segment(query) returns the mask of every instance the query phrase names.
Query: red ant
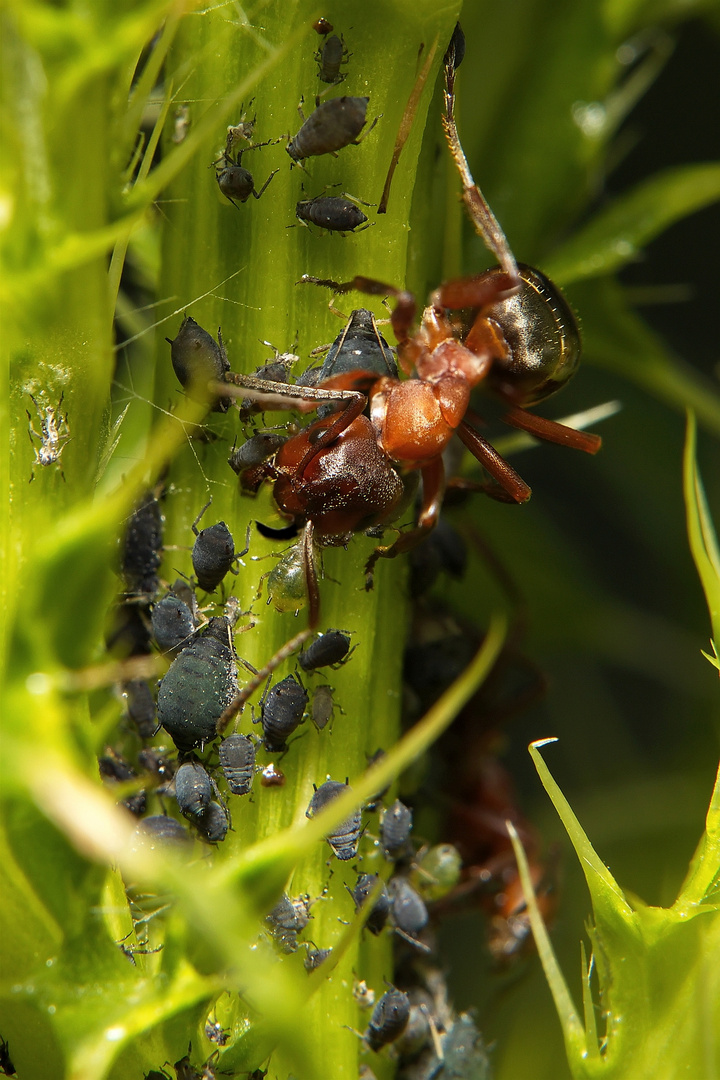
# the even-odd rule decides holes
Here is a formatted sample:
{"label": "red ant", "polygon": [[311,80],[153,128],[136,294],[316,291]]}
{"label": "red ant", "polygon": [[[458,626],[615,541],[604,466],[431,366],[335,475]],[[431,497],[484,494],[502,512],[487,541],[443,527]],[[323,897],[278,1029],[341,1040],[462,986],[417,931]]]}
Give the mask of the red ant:
{"label": "red ant", "polygon": [[[391,546],[377,547],[366,565],[369,580],[378,557],[393,557],[414,547],[437,523],[446,485],[442,455],[455,432],[488,473],[492,481],[474,486],[500,500],[521,503],[530,498],[531,488],[468,422],[471,390],[483,381],[509,406],[502,420],[539,438],[596,453],[601,439],[525,411],[560,388],[574,374],[580,355],[579,331],[571,310],[557,288],[535,268],[517,264],[498,223],[472,177],[458,135],[454,117],[455,55],[451,46],[444,63],[446,80],[444,130],[463,185],[463,198],[475,228],[501,265],[481,274],[444,283],[434,291],[417,329],[413,330],[417,303],[411,293],[360,275],[343,284],[304,276],[301,280],[331,288],[338,294],[356,290],[397,300],[390,320],[397,340],[399,363],[408,378],[403,380],[360,369],[326,379],[320,388],[284,388],[246,376],[225,372],[224,379],[243,388],[240,396],[274,394],[276,406],[286,397],[303,412],[317,407],[318,401],[346,402],[342,410],[315,422],[283,445],[265,474],[275,480],[275,501],[293,519],[312,523],[316,538],[325,543],[345,543],[349,533],[394,521],[408,503],[405,475],[419,470],[423,483],[423,500],[416,527],[401,534]],[[473,320],[468,327],[448,313],[472,310]],[[362,415],[369,398],[369,419]]]}

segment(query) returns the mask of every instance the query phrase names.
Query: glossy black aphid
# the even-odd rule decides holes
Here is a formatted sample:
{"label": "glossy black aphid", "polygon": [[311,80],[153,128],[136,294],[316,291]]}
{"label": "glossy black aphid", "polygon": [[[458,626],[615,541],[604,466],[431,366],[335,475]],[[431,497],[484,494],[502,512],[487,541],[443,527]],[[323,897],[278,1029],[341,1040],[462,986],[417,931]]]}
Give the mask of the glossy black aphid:
{"label": "glossy black aphid", "polygon": [[[379,935],[385,926],[390,912],[391,902],[386,886],[384,884],[372,907],[365,923],[368,930],[375,935]],[[349,890],[355,904],[356,912],[364,904],[377,883],[379,875],[363,873],[359,875],[356,885],[353,889]]]}
{"label": "glossy black aphid", "polygon": [[364,1034],[364,1038],[369,1048],[376,1052],[393,1042],[401,1035],[408,1023],[410,1012],[410,1002],[407,994],[391,986],[382,996],[374,1008],[367,1028]]}
{"label": "glossy black aphid", "polygon": [[124,684],[123,689],[127,699],[127,713],[141,739],[146,740],[152,738],[157,730],[158,726],[155,702],[148,683],[144,680],[132,680]]}
{"label": "glossy black aphid", "polygon": [[224,348],[220,328],[218,332],[218,342],[191,317],[186,316],[175,339],[165,338],[171,344],[171,358],[174,371],[180,383],[192,399],[205,403],[212,399],[212,411],[226,413],[233,399],[226,397],[213,397],[208,391],[208,384],[223,381],[224,373],[231,368]]}
{"label": "glossy black aphid", "polygon": [[296,203],[296,217],[302,221],[313,224],[319,228],[342,233],[353,232],[361,227],[368,221],[367,217],[351,199],[340,196],[318,196],[310,200],[301,200]]}
{"label": "glossy black aphid", "polygon": [[183,815],[196,819],[203,815],[210,803],[213,792],[212,782],[209,775],[203,766],[197,762],[186,762],[179,767],[175,775],[175,792],[179,808]]}
{"label": "glossy black aphid", "polygon": [[269,753],[276,753],[285,750],[288,737],[295,731],[302,721],[308,701],[308,694],[295,676],[291,675],[273,685],[262,700],[260,721],[262,725],[264,746]]}
{"label": "glossy black aphid", "polygon": [[142,499],[129,518],[122,548],[121,570],[127,593],[133,596],[151,598],[156,594],[159,588],[158,570],[160,566],[163,543],[163,520],[159,502],[152,493],[147,493]]}
{"label": "glossy black aphid", "polygon": [[185,602],[170,592],[154,605],[151,614],[151,622],[153,635],[160,651],[175,653],[187,644],[195,631],[195,623],[192,612]]}
{"label": "glossy black aphid", "polygon": [[389,883],[388,888],[391,899],[391,912],[393,924],[402,938],[422,951],[429,952],[428,947],[418,939],[420,934],[428,924],[429,917],[426,905],[420,896],[404,877],[395,877]]}
{"label": "glossy black aphid", "polygon": [[203,839],[210,843],[218,843],[224,840],[229,827],[229,821],[227,812],[221,804],[215,801],[211,801],[203,813],[194,819],[197,830]]}
{"label": "glossy black aphid", "polygon": [[159,685],[158,700],[158,719],[180,750],[185,751],[212,741],[216,738],[216,724],[221,715],[230,705],[238,694],[237,667],[231,640],[230,624],[224,616],[211,619],[207,625],[175,659]]}
{"label": "glossy black aphid", "polygon": [[412,811],[397,798],[394,803],[385,812],[380,823],[380,835],[381,843],[387,857],[391,859],[397,859],[407,854],[411,848],[410,839],[413,818]]}
{"label": "glossy black aphid", "polygon": [[[100,775],[111,783],[119,783],[137,778],[137,773],[122,757],[109,748],[104,756],[98,757],[98,763]],[[134,793],[122,800],[121,804],[135,816],[141,816],[145,813],[147,801],[145,791],[141,790]]]}
{"label": "glossy black aphid", "polygon": [[190,835],[180,822],[173,818],[163,815],[154,815],[142,819],[137,828],[138,835],[147,846],[153,847],[157,844],[174,846],[187,843],[190,839]]}
{"label": "glossy black aphid", "polygon": [[192,525],[192,529],[196,537],[192,550],[192,561],[194,573],[199,585],[204,591],[211,592],[218,586],[229,571],[233,571],[233,564],[236,558],[233,538],[224,520],[198,532],[197,525],[211,503],[207,503],[199,513]]}
{"label": "glossy black aphid", "polygon": [[307,903],[300,898],[293,901],[284,893],[281,898],[265,919],[274,940],[282,952],[289,954],[298,951],[297,934],[309,924],[309,915]]}
{"label": "glossy black aphid", "polygon": [[347,75],[339,71],[344,59],[346,63],[349,55],[342,38],[334,34],[325,38],[323,44],[314,55],[319,67],[318,76],[321,81],[330,85],[337,84],[343,81]]}
{"label": "glossy black aphid", "polygon": [[[361,813],[358,809],[352,815],[336,826],[332,832],[326,836],[327,841],[336,857],[343,862],[356,857],[361,833]],[[328,780],[315,790],[306,813],[307,817],[312,818],[337,797],[350,789],[347,784],[335,781]]]}
{"label": "glossy black aphid", "polygon": [[339,150],[351,144],[357,144],[358,137],[366,121],[366,115],[369,98],[341,96],[319,104],[308,118],[286,148],[293,161],[297,162],[312,156],[317,156],[329,153],[334,154]]}
{"label": "glossy black aphid", "polygon": [[254,777],[255,769],[256,750],[254,742],[249,738],[240,734],[232,734],[226,738],[219,744],[218,753],[223,774],[232,793],[238,795],[247,794],[251,789]]}
{"label": "glossy black aphid", "polygon": [[379,332],[373,313],[367,309],[354,309],[345,327],[336,338],[328,352],[318,376],[318,383],[335,376],[357,371],[371,371],[379,376],[398,377],[397,365],[393,351]]}
{"label": "glossy black aphid", "polygon": [[350,636],[337,629],[328,629],[325,633],[321,634],[304,650],[298,656],[298,662],[305,672],[310,672],[322,667],[338,665],[344,660],[350,649]]}

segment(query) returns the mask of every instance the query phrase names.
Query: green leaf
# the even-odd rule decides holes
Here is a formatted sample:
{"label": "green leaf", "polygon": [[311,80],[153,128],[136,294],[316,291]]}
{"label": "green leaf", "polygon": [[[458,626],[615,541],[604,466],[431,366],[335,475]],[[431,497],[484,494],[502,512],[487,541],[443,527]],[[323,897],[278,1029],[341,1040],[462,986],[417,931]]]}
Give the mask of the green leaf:
{"label": "green leaf", "polygon": [[707,164],[670,169],[647,180],[629,193],[615,199],[612,204],[595,215],[589,223],[552,254],[544,269],[550,277],[563,285],[608,274],[637,259],[644,246],[678,220],[720,199],[720,164]]}

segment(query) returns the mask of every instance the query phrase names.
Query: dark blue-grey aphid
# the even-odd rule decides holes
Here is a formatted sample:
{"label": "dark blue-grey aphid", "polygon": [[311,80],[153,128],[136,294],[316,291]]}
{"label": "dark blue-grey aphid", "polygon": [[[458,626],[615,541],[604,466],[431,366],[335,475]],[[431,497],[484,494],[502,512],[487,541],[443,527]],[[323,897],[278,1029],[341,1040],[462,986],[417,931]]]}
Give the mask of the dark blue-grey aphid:
{"label": "dark blue-grey aphid", "polygon": [[219,802],[211,801],[201,815],[193,820],[201,837],[210,843],[217,843],[224,840],[229,827],[229,818],[226,810]]}
{"label": "dark blue-grey aphid", "polygon": [[[369,931],[375,935],[380,934],[386,923],[390,912],[391,902],[386,886],[383,884],[382,888],[374,903],[366,920],[365,925]],[[352,890],[348,888],[355,904],[357,912],[367,900],[378,880],[378,875],[364,873],[359,875],[356,885]]]}
{"label": "dark blue-grey aphid", "polygon": [[195,623],[192,612],[186,603],[170,592],[153,607],[151,618],[153,635],[158,646],[161,651],[175,653],[188,644],[195,631]]}
{"label": "dark blue-grey aphid", "polygon": [[307,946],[307,954],[304,961],[304,966],[308,972],[316,970],[327,958],[332,952],[331,948],[320,949]]}
{"label": "dark blue-grey aphid", "polygon": [[144,680],[132,680],[124,684],[123,690],[127,696],[127,712],[141,739],[145,740],[153,737],[158,728],[158,724],[155,704],[149,684]]}
{"label": "dark blue-grey aphid", "polygon": [[407,994],[391,986],[375,1005],[367,1028],[364,1034],[364,1038],[369,1048],[376,1052],[397,1039],[406,1028],[410,1013],[410,1002]]}
{"label": "dark blue-grey aphid", "polygon": [[[326,838],[335,856],[342,861],[346,861],[356,857],[361,833],[361,813],[358,808],[351,816],[340,823]],[[315,790],[306,813],[307,817],[312,818],[337,797],[349,789],[347,784],[335,781],[328,780]]]}
{"label": "dark blue-grey aphid", "polygon": [[380,823],[380,833],[381,843],[386,855],[390,859],[397,859],[405,855],[411,850],[410,839],[413,818],[412,811],[397,798],[392,805],[385,812]]}
{"label": "dark blue-grey aphid", "polygon": [[273,685],[262,700],[260,721],[262,725],[264,746],[269,753],[278,753],[285,750],[288,737],[295,731],[302,721],[308,700],[308,695],[301,683],[292,674],[281,681]]}
{"label": "dark blue-grey aphid", "polygon": [[298,951],[297,934],[307,926],[310,918],[307,902],[302,898],[297,898],[294,902],[284,893],[278,902],[266,917],[265,921],[275,942],[283,953],[289,954]]}
{"label": "dark blue-grey aphid", "polygon": [[224,776],[232,793],[238,795],[247,794],[251,789],[255,772],[256,747],[253,741],[248,737],[238,734],[233,734],[222,740],[218,748],[218,755]]}
{"label": "dark blue-grey aphid", "polygon": [[192,551],[193,570],[199,586],[205,591],[214,591],[231,569],[235,558],[235,551],[233,538],[224,520],[200,531],[193,525],[196,536]]}
{"label": "dark blue-grey aphid", "polygon": [[216,725],[219,718],[238,695],[237,667],[231,640],[230,623],[225,617],[218,617],[210,620],[208,624],[175,659],[159,685],[158,702],[158,719],[180,750],[185,751],[212,741],[217,737]]}
{"label": "dark blue-grey aphid", "polygon": [[225,351],[220,330],[218,332],[218,342],[192,318],[188,316],[184,320],[175,339],[165,338],[171,346],[171,358],[174,371],[179,381],[190,397],[203,403],[212,401],[212,411],[227,412],[232,402],[231,398],[214,396],[208,391],[209,384],[222,382],[226,371],[231,367]]}
{"label": "dark blue-grey aphid", "polygon": [[420,934],[428,924],[429,917],[427,908],[423,900],[417,892],[404,877],[396,877],[391,879],[388,885],[392,905],[391,912],[393,924],[398,934],[405,940],[419,950],[426,953],[431,950],[418,938]]}
{"label": "dark blue-grey aphid", "polygon": [[322,667],[334,665],[341,663],[347,655],[350,647],[350,637],[341,631],[334,629],[329,629],[324,633],[320,635],[304,650],[298,654],[298,662],[305,672],[309,672]]}
{"label": "dark blue-grey aphid", "polygon": [[203,766],[197,762],[186,762],[179,767],[175,776],[175,791],[178,805],[183,815],[196,819],[205,812],[211,801],[213,792],[212,782],[209,775]]}
{"label": "dark blue-grey aphid", "polygon": [[186,844],[190,841],[190,835],[180,822],[171,817],[163,815],[155,815],[142,819],[138,825],[137,832],[143,843],[150,847],[154,847],[156,843],[162,846]]}
{"label": "dark blue-grey aphid", "polygon": [[351,144],[355,143],[366,121],[368,97],[358,97],[342,96],[321,103],[305,121],[296,135],[291,139],[286,148],[290,157],[296,162],[306,158],[335,152]]}
{"label": "dark blue-grey aphid", "polygon": [[158,570],[161,562],[161,553],[163,545],[163,521],[160,505],[153,493],[149,492],[143,497],[129,518],[122,546],[121,567],[127,593],[133,596],[150,598],[156,594],[159,588]]}

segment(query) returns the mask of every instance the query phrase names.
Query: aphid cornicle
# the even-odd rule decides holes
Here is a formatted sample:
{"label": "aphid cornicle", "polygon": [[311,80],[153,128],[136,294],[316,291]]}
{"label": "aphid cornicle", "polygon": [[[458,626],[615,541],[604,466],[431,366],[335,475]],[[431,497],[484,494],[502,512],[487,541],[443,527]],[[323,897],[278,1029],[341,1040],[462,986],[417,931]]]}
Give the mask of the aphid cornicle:
{"label": "aphid cornicle", "polygon": [[222,740],[218,748],[218,754],[224,776],[232,793],[238,795],[247,794],[251,789],[254,777],[256,753],[255,745],[251,739],[240,734],[233,734]]}
{"label": "aphid cornicle", "polygon": [[302,721],[308,699],[308,695],[301,683],[292,674],[271,687],[261,704],[261,718],[264,746],[269,753],[279,753],[285,749],[288,737],[295,731]]}
{"label": "aphid cornicle", "polygon": [[383,995],[374,1008],[367,1028],[363,1036],[370,1049],[377,1052],[397,1039],[406,1028],[410,1013],[410,1001],[407,994],[391,986]]}
{"label": "aphid cornicle", "polygon": [[410,849],[410,838],[413,818],[412,811],[397,798],[392,805],[385,811],[381,820],[380,829],[381,843],[387,857],[395,860],[405,855]]}
{"label": "aphid cornicle", "polygon": [[[358,809],[349,817],[336,826],[326,839],[336,857],[341,861],[347,861],[356,857],[361,833],[361,813]],[[307,817],[312,818],[337,797],[349,789],[346,783],[328,780],[315,790],[306,813]]]}
{"label": "aphid cornicle", "polygon": [[212,411],[227,412],[231,402],[230,398],[213,396],[208,389],[209,384],[223,381],[224,373],[231,368],[223,345],[221,332],[218,328],[218,342],[191,317],[186,315],[175,339],[165,338],[171,346],[171,360],[176,376],[189,397],[202,403],[212,402]]}
{"label": "aphid cornicle", "polygon": [[340,664],[348,654],[350,647],[350,637],[342,631],[335,629],[329,629],[317,637],[309,646],[298,655],[298,662],[305,672],[310,672],[322,667]]}
{"label": "aphid cornicle", "polygon": [[287,145],[286,150],[295,163],[312,156],[319,156],[329,153],[335,155],[337,151],[351,144],[357,144],[358,137],[366,121],[366,115],[369,98],[344,96],[320,103]]}
{"label": "aphid cornicle", "polygon": [[207,625],[175,659],[159,685],[158,700],[158,719],[180,750],[185,751],[212,741],[217,737],[216,724],[220,717],[238,695],[237,666],[231,642],[230,624],[224,616],[211,619]]}

